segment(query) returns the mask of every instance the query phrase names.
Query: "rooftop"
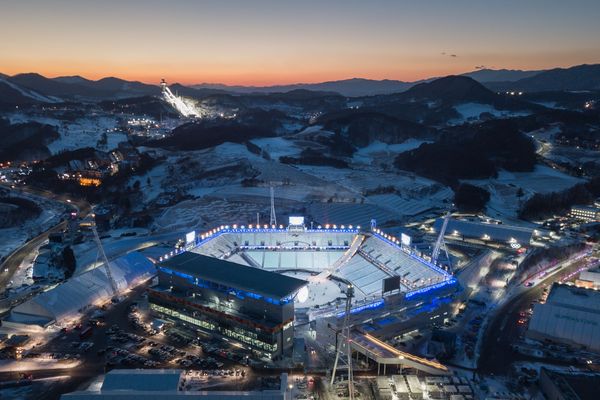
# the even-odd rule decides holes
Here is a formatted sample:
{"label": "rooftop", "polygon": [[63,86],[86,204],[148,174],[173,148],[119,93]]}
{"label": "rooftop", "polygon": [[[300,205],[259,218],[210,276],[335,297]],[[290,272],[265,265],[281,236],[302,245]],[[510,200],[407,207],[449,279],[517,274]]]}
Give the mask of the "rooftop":
{"label": "rooftop", "polygon": [[140,369],[136,370],[113,370],[106,374],[101,391],[129,390],[138,391],[168,391],[177,390],[183,370],[170,369],[165,369],[145,370]]}
{"label": "rooftop", "polygon": [[592,289],[583,288],[569,285],[558,284],[554,284],[547,298],[546,303],[558,306],[590,312],[600,313],[600,291]]}
{"label": "rooftop", "polygon": [[[486,240],[509,242],[514,239],[521,244],[529,244],[534,230],[527,228],[514,226],[510,226],[502,224],[497,224],[450,219],[448,223],[446,235],[451,235],[455,233],[460,236],[463,236],[479,238],[488,237]],[[434,230],[438,233],[443,223],[443,219],[441,218],[436,220],[433,226]]]}
{"label": "rooftop", "polygon": [[600,384],[600,374],[596,373],[563,373],[550,370],[546,368],[542,368],[542,372],[548,376],[560,390],[563,398],[569,399],[588,400],[597,399],[597,389]]}
{"label": "rooftop", "polygon": [[272,298],[281,299],[294,293],[308,283],[306,281],[280,274],[253,267],[246,266],[228,261],[190,252],[184,252],[163,262],[159,266],[187,274],[216,283],[252,292]]}

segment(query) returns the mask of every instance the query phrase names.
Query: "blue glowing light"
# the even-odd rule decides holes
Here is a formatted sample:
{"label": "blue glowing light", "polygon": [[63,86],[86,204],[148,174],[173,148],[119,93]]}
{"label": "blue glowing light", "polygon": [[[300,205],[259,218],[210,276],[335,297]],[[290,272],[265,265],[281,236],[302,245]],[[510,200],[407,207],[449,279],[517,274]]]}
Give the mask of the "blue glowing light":
{"label": "blue glowing light", "polygon": [[443,282],[437,283],[436,284],[425,287],[411,291],[406,293],[405,298],[409,299],[417,295],[424,294],[443,287],[445,286],[457,284],[457,281],[454,277]]}
{"label": "blue glowing light", "polygon": [[251,292],[219,284],[205,280],[161,266],[157,267],[160,271],[170,275],[175,275],[185,280],[191,284],[203,288],[217,291],[235,296],[242,300],[248,297],[253,299],[260,300],[277,305],[282,305],[290,303],[293,299],[293,296],[287,296],[281,299],[276,299],[264,296]]}
{"label": "blue glowing light", "polygon": [[[383,299],[379,299],[374,302],[365,304],[354,308],[351,308],[350,313],[351,314],[356,314],[366,310],[370,310],[378,308],[383,306],[385,302],[384,301]],[[339,318],[345,316],[345,311],[342,312],[337,314],[338,319]]]}

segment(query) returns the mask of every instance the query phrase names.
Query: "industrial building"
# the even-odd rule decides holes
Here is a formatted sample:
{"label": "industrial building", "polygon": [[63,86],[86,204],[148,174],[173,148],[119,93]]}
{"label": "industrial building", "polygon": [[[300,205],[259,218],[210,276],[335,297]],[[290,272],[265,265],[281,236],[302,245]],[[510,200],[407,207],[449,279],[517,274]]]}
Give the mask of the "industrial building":
{"label": "industrial building", "polygon": [[[534,230],[527,228],[494,223],[489,223],[461,220],[457,220],[449,219],[445,234],[446,238],[463,241],[467,239],[479,241],[485,243],[493,243],[508,246],[516,249],[529,246],[534,234]],[[438,234],[443,224],[444,220],[440,218],[436,220],[433,226],[434,231]]]}
{"label": "industrial building", "polygon": [[233,340],[269,357],[275,357],[290,353],[293,347],[294,296],[307,283],[303,280],[191,252],[184,252],[160,263],[158,267],[159,286],[150,290],[149,299],[151,309],[162,317],[171,318],[190,324],[195,328],[210,334]]}
{"label": "industrial building", "polygon": [[100,386],[83,391],[78,391],[62,395],[60,399],[65,400],[109,399],[114,400],[149,400],[154,399],[169,400],[173,399],[200,400],[237,399],[242,398],[250,400],[282,400],[291,399],[287,374],[281,374],[279,388],[253,391],[215,391],[195,390],[193,378],[186,375],[184,371],[175,369],[126,370],[112,370],[106,374]]}
{"label": "industrial building", "polygon": [[554,284],[544,304],[535,304],[527,335],[532,338],[541,340],[546,339],[567,344],[586,348],[595,351],[600,351],[600,301],[600,291],[562,284]]}

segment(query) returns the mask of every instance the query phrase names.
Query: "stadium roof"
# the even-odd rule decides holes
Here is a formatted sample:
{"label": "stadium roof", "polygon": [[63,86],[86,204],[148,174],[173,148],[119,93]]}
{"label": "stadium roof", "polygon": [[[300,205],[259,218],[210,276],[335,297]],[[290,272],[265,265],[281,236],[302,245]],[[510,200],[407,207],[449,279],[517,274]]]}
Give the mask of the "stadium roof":
{"label": "stadium roof", "polygon": [[[41,293],[29,300],[13,308],[9,319],[14,322],[30,324],[46,325],[52,322],[59,322],[63,319],[76,316],[89,305],[110,299],[112,295],[110,284],[103,267],[98,267],[74,277],[50,290]],[[138,252],[132,252],[110,262],[111,272],[119,289],[123,290],[143,280],[151,278],[156,272],[154,264]]]}
{"label": "stadium roof", "polygon": [[228,261],[190,252],[184,252],[167,260],[159,265],[163,267],[195,276],[213,282],[260,294],[265,296],[279,299],[292,294],[308,283],[306,281],[284,275],[263,270],[258,268],[246,266]]}
{"label": "stadium roof", "polygon": [[[529,244],[533,233],[532,229],[501,224],[495,224],[451,219],[448,223],[446,235],[450,236],[455,232],[460,236],[482,239],[486,234],[490,241],[499,242],[510,242],[512,238],[521,244]],[[444,220],[440,218],[436,220],[433,227],[436,232],[439,232]]]}

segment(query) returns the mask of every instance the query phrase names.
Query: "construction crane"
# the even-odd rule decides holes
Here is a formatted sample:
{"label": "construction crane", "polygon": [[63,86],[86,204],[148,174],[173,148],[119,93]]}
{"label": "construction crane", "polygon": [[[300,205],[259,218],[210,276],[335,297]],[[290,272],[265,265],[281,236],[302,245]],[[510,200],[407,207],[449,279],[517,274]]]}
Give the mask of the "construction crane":
{"label": "construction crane", "polygon": [[92,213],[92,220],[91,227],[93,234],[94,240],[98,246],[99,252],[103,259],[105,272],[109,281],[111,287],[112,293],[114,297],[118,296],[118,288],[116,283],[112,275],[110,268],[109,262],[100,239],[99,235],[97,231],[95,219],[95,215]]}
{"label": "construction crane", "polygon": [[443,246],[448,262],[450,262],[450,260],[444,239],[445,233],[451,216],[451,212],[449,210],[444,217],[443,220],[442,226],[440,230],[439,234],[432,252],[431,259],[432,263],[436,264],[439,256],[440,251]]}
{"label": "construction crane", "polygon": [[[341,360],[347,364],[348,386],[348,399],[353,400],[354,398],[354,387],[351,352],[350,325],[350,319],[352,298],[354,297],[354,289],[352,285],[348,285],[346,292],[346,301],[344,319],[341,331],[340,330],[341,335],[338,335],[336,343],[336,355],[333,368],[330,385],[333,385],[335,379],[337,367],[340,360],[340,355],[342,355]],[[345,355],[343,347],[345,344]]]}

